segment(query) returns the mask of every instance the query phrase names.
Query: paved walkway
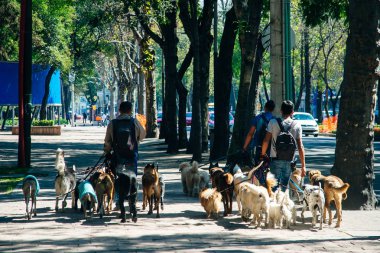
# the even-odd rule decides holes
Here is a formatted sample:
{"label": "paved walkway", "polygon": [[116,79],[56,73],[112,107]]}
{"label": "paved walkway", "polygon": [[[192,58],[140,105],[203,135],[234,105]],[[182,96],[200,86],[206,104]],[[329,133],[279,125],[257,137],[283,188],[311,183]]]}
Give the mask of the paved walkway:
{"label": "paved walkway", "polygon": [[[215,220],[205,218],[205,214],[197,198],[186,198],[182,192],[178,170],[178,163],[191,159],[188,155],[182,153],[175,156],[167,155],[162,141],[150,139],[143,142],[141,146],[139,170],[140,174],[139,178],[141,182],[141,170],[146,162],[158,162],[160,171],[165,176],[166,184],[165,209],[159,219],[147,215],[146,211],[138,211],[138,223],[129,222],[121,224],[116,211],[100,220],[97,215],[86,221],[81,214],[69,209],[65,212],[54,213],[54,158],[55,150],[59,147],[65,150],[67,165],[75,164],[80,172],[94,164],[102,153],[102,142],[106,129],[99,127],[65,127],[62,136],[51,137],[45,136],[32,136],[33,147],[32,158],[33,168],[31,172],[38,173],[41,189],[37,204],[38,216],[29,221],[24,218],[25,207],[19,187],[11,195],[0,195],[0,252],[50,252],[59,250],[63,252],[109,252],[116,251],[135,252],[142,251],[215,252],[221,251],[232,252],[380,252],[380,211],[365,212],[344,210],[342,227],[338,229],[325,225],[322,231],[310,229],[311,218],[308,212],[306,225],[299,222],[291,230],[267,229],[254,229],[235,215]],[[15,165],[17,156],[17,137],[0,131],[0,169],[10,165]],[[236,214],[237,207],[235,202],[233,208]],[[140,191],[138,200],[142,200]],[[141,201],[137,205],[141,209]]]}

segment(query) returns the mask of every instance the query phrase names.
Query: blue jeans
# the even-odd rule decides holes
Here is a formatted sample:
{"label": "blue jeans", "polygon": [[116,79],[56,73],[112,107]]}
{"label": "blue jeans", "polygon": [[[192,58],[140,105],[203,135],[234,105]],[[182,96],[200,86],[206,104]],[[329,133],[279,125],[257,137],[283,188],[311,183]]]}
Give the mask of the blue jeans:
{"label": "blue jeans", "polygon": [[[281,185],[282,192],[283,191],[285,191],[288,184],[291,173],[291,168],[290,161],[282,160],[272,160],[270,166],[271,171],[275,176],[278,180],[280,186]],[[277,190],[278,186],[277,188],[276,186],[274,190]]]}

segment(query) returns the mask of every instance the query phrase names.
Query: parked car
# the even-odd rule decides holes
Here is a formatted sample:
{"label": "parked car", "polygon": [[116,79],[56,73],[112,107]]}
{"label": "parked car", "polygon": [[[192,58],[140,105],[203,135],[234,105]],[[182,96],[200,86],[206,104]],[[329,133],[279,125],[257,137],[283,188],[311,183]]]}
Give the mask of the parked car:
{"label": "parked car", "polygon": [[157,115],[157,123],[159,127],[162,121],[162,112],[158,112]]}
{"label": "parked car", "polygon": [[311,114],[302,112],[295,112],[293,115],[293,119],[297,121],[301,124],[303,134],[306,136],[307,136],[310,134],[314,135],[314,137],[317,137],[319,133],[319,129],[318,125],[316,121]]}
{"label": "parked car", "polygon": [[[214,112],[209,112],[209,129],[212,130],[214,129],[215,123],[215,116]],[[234,118],[232,114],[230,112],[229,115],[229,132],[232,133],[234,124]]]}

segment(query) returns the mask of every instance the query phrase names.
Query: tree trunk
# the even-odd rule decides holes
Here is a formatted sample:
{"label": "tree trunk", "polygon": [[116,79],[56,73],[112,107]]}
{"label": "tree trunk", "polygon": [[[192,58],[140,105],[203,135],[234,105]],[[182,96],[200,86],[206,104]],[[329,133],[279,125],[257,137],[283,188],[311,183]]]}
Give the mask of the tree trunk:
{"label": "tree trunk", "polygon": [[154,74],[153,70],[151,71],[147,71],[144,76],[145,77],[146,93],[146,127],[147,137],[150,138],[157,138],[158,134],[157,123],[157,118],[156,97],[156,85],[154,79]]}
{"label": "tree trunk", "polygon": [[177,90],[179,103],[178,108],[179,106],[178,115],[178,146],[180,149],[187,148],[188,144],[187,136],[186,121],[186,110],[187,96],[188,92],[181,80],[178,80],[179,86],[180,86]]}
{"label": "tree trunk", "polygon": [[209,126],[208,122],[209,116],[208,110],[209,96],[209,86],[210,62],[211,46],[213,41],[213,37],[211,34],[211,27],[213,15],[213,0],[205,0],[203,8],[201,22],[199,30],[199,45],[201,45],[199,49],[200,51],[200,90],[201,112],[202,134],[202,152],[208,152],[208,142]]}
{"label": "tree trunk", "polygon": [[375,123],[380,124],[380,86],[379,88],[380,84],[380,78],[379,76],[377,87],[377,111],[378,109],[377,122]]}
{"label": "tree trunk", "polygon": [[227,13],[220,45],[219,55],[217,59],[217,71],[216,82],[214,85],[214,109],[215,113],[214,130],[214,142],[211,151],[210,160],[215,160],[225,156],[227,154],[229,143],[229,120],[230,100],[232,84],[232,76],[233,72],[232,67],[232,60],[237,31],[236,15],[233,6]]}
{"label": "tree trunk", "polygon": [[116,88],[114,84],[110,84],[110,89],[109,87],[110,93],[110,109],[109,107],[110,113],[110,120],[115,119],[115,90]]}
{"label": "tree trunk", "polygon": [[50,87],[50,83],[52,76],[54,73],[56,69],[54,66],[52,66],[50,67],[45,80],[45,87],[44,94],[41,105],[40,118],[40,120],[46,120],[47,118],[47,104],[49,95]]}
{"label": "tree trunk", "polygon": [[247,114],[246,123],[246,128],[247,130],[246,133],[249,129],[249,123],[252,118],[257,114],[257,104],[259,92],[259,80],[261,72],[264,49],[263,44],[262,46],[261,35],[258,40],[255,61],[252,75],[251,86],[249,91],[248,100],[248,108],[249,110]]}
{"label": "tree trunk", "polygon": [[295,111],[298,111],[300,106],[302,97],[303,91],[305,87],[304,76],[304,43],[304,39],[303,37],[301,41],[300,64],[300,88],[299,93],[296,100],[295,107]]}
{"label": "tree trunk", "polygon": [[322,108],[322,103],[323,93],[321,89],[319,88],[318,87],[317,96],[317,117],[319,122],[322,123],[323,119]]}
{"label": "tree trunk", "polygon": [[137,95],[138,103],[138,113],[142,115],[146,115],[146,103],[148,100],[146,93],[146,88],[147,90],[148,85],[145,84],[145,77],[143,72],[139,70],[138,75],[138,97]]}
{"label": "tree trunk", "polygon": [[202,140],[201,115],[200,82],[200,51],[199,46],[200,46],[197,15],[197,0],[190,0],[191,19],[192,29],[192,37],[191,42],[193,46],[193,85],[192,108],[192,120],[191,124],[190,141],[189,150],[193,155],[191,160],[201,162],[202,158]]}
{"label": "tree trunk", "polygon": [[177,70],[177,64],[178,60],[177,53],[177,49],[178,39],[176,35],[176,7],[166,15],[167,20],[165,24],[161,25],[161,29],[163,36],[165,40],[163,47],[165,62],[165,104],[163,114],[164,114],[166,133],[166,140],[168,145],[167,150],[168,153],[176,153],[178,150],[177,121],[177,115],[176,108],[177,110],[176,99],[176,82],[178,81]]}
{"label": "tree trunk", "polygon": [[244,23],[247,25],[239,31],[239,39],[241,51],[241,62],[240,81],[234,126],[232,138],[228,153],[231,154],[235,153],[242,148],[245,136],[247,123],[248,97],[249,91],[251,84],[252,75],[259,32],[258,31],[260,26],[261,14],[263,7],[263,0],[249,0],[245,2],[234,0],[234,6],[237,18],[239,23]]}
{"label": "tree trunk", "polygon": [[311,113],[311,79],[310,60],[310,55],[309,46],[310,42],[309,39],[309,35],[308,28],[305,28],[304,35],[304,44],[305,48],[304,52],[305,62],[305,111],[309,113]]}
{"label": "tree trunk", "polygon": [[61,111],[62,119],[66,120],[66,112],[67,114],[66,107],[66,102],[64,90],[64,83],[62,79],[61,80],[61,86],[60,84],[61,92],[61,100],[62,104],[61,109],[62,109]]}
{"label": "tree trunk", "polygon": [[346,44],[346,54],[344,66],[344,74],[342,86],[342,94],[340,102],[340,110],[337,133],[337,140],[335,154],[336,159],[334,166],[331,170],[332,174],[339,176],[343,181],[350,184],[348,191],[348,198],[344,204],[347,209],[362,209],[371,210],[375,208],[377,202],[373,185],[375,176],[374,173],[374,145],[373,147],[374,134],[373,130],[374,124],[374,111],[376,95],[376,83],[378,79],[378,73],[375,72],[378,65],[377,59],[379,51],[377,42],[380,38],[378,30],[378,22],[380,18],[380,2],[377,0],[362,1],[358,0],[350,0],[348,9],[349,31],[348,38]]}

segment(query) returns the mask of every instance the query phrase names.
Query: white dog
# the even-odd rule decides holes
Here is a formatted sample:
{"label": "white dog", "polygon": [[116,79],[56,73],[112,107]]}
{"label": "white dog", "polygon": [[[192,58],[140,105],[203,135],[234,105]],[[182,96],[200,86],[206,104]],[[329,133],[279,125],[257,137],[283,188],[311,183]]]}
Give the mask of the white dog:
{"label": "white dog", "polygon": [[58,201],[60,197],[63,197],[62,210],[66,207],[66,199],[71,192],[72,199],[72,209],[75,205],[75,195],[74,191],[76,184],[76,179],[75,175],[76,171],[75,164],[72,169],[67,168],[64,159],[64,151],[61,149],[57,149],[56,154],[55,167],[58,173],[55,179],[56,201],[55,210],[58,211]]}
{"label": "white dog", "polygon": [[269,227],[272,228],[276,228],[277,225],[281,230],[282,226],[283,217],[281,209],[282,206],[274,201],[271,201],[269,205]]}
{"label": "white dog", "polygon": [[274,194],[274,201],[282,206],[285,206],[287,210],[291,213],[291,221],[292,225],[296,225],[296,210],[295,203],[291,200],[288,189],[284,192],[281,191],[279,187]]}
{"label": "white dog", "polygon": [[252,212],[253,218],[251,222],[251,226],[257,224],[257,227],[260,227],[263,218],[263,214],[266,216],[264,221],[266,226],[268,225],[269,211],[269,203],[270,199],[268,194],[267,189],[261,186],[257,186],[252,184],[245,184],[242,186],[241,193],[242,215],[242,219],[245,220],[249,217]]}
{"label": "white dog", "polygon": [[324,211],[325,196],[320,184],[318,185],[320,186],[315,186],[307,184],[305,184],[304,187],[304,191],[303,206],[301,214],[302,221],[304,222],[304,213],[308,208],[312,213],[312,226],[313,228],[316,224],[317,220],[317,209],[319,209],[320,215],[320,225],[319,229],[322,230],[322,215]]}
{"label": "white dog", "polygon": [[190,163],[186,162],[180,164],[179,169],[181,173],[181,179],[184,193],[188,195],[188,196],[192,196],[197,197],[201,189],[206,188],[208,188],[209,182],[210,177],[208,172],[203,170],[198,169],[198,163],[194,160],[190,166]]}

